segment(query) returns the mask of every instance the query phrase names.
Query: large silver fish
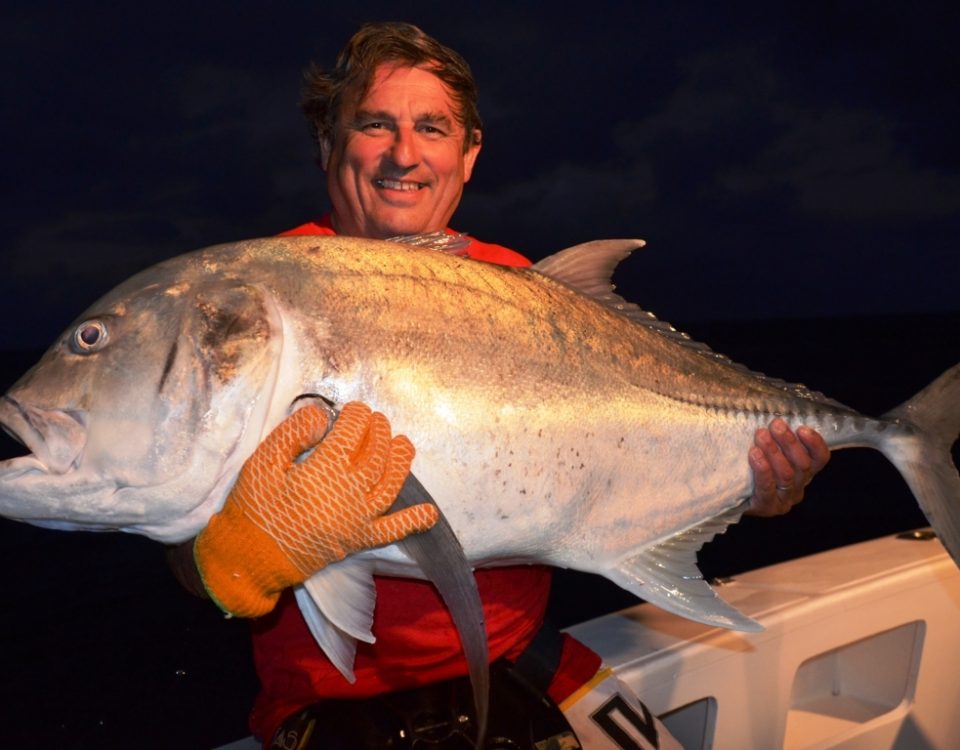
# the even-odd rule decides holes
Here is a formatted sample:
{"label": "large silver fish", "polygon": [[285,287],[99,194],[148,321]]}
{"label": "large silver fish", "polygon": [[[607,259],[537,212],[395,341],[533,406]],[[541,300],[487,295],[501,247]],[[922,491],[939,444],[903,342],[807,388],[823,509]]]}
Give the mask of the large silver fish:
{"label": "large silver fish", "polygon": [[[955,561],[960,558],[960,481],[949,451],[960,430],[960,366],[955,366],[906,404],[875,420],[804,388],[750,372],[679,334],[613,293],[611,271],[640,241],[605,241],[569,248],[527,270],[501,268],[426,249],[359,239],[304,237],[257,240],[213,247],[166,261],[131,278],[91,307],[8,393],[0,405],[0,420],[33,454],[0,464],[0,515],[56,528],[122,530],[173,543],[193,536],[220,507],[244,459],[303,395],[319,397],[337,406],[356,398],[382,411],[418,448],[412,471],[437,503],[472,566],[539,562],[601,574],[648,601],[697,621],[751,630],[756,624],[725,603],[699,576],[695,554],[705,541],[738,519],[752,484],[746,457],[755,429],[776,416],[820,430],[832,448],[863,446],[879,449],[897,466]],[[353,637],[368,637],[372,604],[371,572],[416,576],[437,546],[432,532],[416,541],[428,551],[396,545],[360,554],[320,572],[297,595],[317,636],[342,670],[349,674]]]}

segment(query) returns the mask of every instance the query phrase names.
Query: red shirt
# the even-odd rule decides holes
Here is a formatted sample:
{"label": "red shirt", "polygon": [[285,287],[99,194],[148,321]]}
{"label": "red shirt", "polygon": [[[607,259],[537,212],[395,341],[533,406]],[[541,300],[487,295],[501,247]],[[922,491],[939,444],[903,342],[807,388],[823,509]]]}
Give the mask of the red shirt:
{"label": "red shirt", "polygon": [[[413,579],[376,577],[377,602],[373,627],[375,644],[358,643],[354,668],[357,682],[350,684],[320,650],[308,629],[290,591],[285,592],[272,613],[252,623],[254,660],[262,686],[249,719],[254,736],[270,738],[283,719],[308,705],[327,698],[364,697],[462,676],[468,673],[455,625],[432,583]],[[548,567],[518,566],[480,570],[475,573],[484,610],[491,661],[501,657],[515,660],[532,639],[542,623],[548,599],[551,575]],[[595,674],[600,660],[592,651],[566,636],[559,670],[549,693],[558,702]],[[529,260],[508,248],[472,240],[466,251],[469,257],[506,266],[530,266]],[[328,216],[285,232],[281,235],[336,235]]]}

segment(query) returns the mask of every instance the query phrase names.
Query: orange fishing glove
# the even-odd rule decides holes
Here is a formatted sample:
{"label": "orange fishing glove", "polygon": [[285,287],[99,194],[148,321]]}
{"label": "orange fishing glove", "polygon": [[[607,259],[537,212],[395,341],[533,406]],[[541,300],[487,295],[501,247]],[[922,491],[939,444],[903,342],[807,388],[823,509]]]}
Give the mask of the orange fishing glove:
{"label": "orange fishing glove", "polygon": [[[223,610],[236,616],[253,617],[270,612],[283,589],[302,582],[322,568],[355,552],[388,544],[433,527],[439,516],[434,505],[420,504],[383,516],[397,497],[408,473],[415,452],[406,436],[392,437],[388,419],[356,401],[346,405],[325,440],[329,417],[316,405],[300,409],[278,426],[247,460],[222,510],[213,516],[195,541],[194,556],[206,589]],[[315,452],[298,464],[294,459],[316,444]]]}

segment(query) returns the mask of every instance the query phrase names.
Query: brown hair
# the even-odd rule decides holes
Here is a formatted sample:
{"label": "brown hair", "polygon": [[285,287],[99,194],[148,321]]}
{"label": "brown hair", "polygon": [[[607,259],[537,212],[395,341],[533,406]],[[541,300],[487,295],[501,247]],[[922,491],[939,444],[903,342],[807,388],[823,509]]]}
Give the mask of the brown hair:
{"label": "brown hair", "polygon": [[477,106],[477,86],[467,62],[455,51],[441,44],[414,25],[400,22],[366,23],[354,34],[340,53],[332,70],[326,71],[312,63],[305,72],[301,108],[308,120],[311,137],[317,146],[322,138],[332,141],[337,120],[346,95],[356,96],[361,101],[367,93],[376,69],[383,63],[396,63],[404,66],[424,68],[435,74],[448,88],[457,106],[455,116],[465,130],[464,150],[479,141],[479,132],[482,126]]}

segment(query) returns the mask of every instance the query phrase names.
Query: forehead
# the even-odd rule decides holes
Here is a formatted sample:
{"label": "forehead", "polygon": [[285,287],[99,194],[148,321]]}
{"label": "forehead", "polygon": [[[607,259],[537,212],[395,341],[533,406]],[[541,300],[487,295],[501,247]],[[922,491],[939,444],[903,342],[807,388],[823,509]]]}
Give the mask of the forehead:
{"label": "forehead", "polygon": [[417,115],[427,113],[448,115],[452,120],[460,120],[456,103],[447,85],[433,73],[423,68],[384,63],[378,66],[371,78],[368,90],[361,100],[354,103],[354,109],[380,111],[398,115],[405,114]]}

